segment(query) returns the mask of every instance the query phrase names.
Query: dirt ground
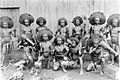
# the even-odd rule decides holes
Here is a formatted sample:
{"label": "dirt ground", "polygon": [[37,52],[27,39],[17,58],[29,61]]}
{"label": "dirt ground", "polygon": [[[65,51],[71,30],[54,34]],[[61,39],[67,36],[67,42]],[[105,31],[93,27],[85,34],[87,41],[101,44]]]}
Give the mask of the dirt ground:
{"label": "dirt ground", "polygon": [[[44,76],[50,79],[48,80],[53,80],[58,77],[60,78],[64,76],[66,76],[70,78],[72,79],[70,80],[113,80],[105,76],[101,76],[97,71],[97,73],[93,72],[87,72],[85,71],[86,67],[88,64],[88,62],[85,62],[84,65],[84,74],[82,75],[79,74],[79,68],[71,69],[67,71],[69,72],[65,73],[61,70],[55,71],[54,71],[51,69],[47,70],[45,69],[41,70],[40,74],[38,75],[41,76],[44,74],[46,75]],[[8,66],[8,68],[6,70],[2,71],[1,72],[2,75],[0,76],[2,76],[0,80],[9,80],[10,76],[14,73],[16,72],[16,68],[13,66]],[[24,80],[33,80],[33,75],[30,74],[29,71],[25,71],[24,74]]]}

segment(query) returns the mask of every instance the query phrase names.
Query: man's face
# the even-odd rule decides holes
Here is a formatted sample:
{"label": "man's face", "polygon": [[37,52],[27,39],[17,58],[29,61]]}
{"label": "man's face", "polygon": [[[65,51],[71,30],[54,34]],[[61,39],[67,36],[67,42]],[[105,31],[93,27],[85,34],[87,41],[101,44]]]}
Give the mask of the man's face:
{"label": "man's face", "polygon": [[98,43],[94,43],[94,47],[97,47],[98,45]]}
{"label": "man's face", "polygon": [[44,21],[42,20],[40,20],[39,25],[42,26],[44,25]]}
{"label": "man's face", "polygon": [[43,38],[46,42],[48,40],[48,36],[49,35],[45,34],[44,33]]}
{"label": "man's face", "polygon": [[61,38],[57,38],[57,42],[58,44],[62,44],[62,39]]}
{"label": "man's face", "polygon": [[98,24],[100,23],[100,18],[95,18],[95,23]]}
{"label": "man's face", "polygon": [[65,26],[65,21],[63,20],[61,20],[60,24],[61,26]]}
{"label": "man's face", "polygon": [[3,27],[6,28],[8,27],[8,23],[7,22],[3,22]]}
{"label": "man's face", "polygon": [[76,46],[76,43],[73,39],[72,42],[72,46]]}
{"label": "man's face", "polygon": [[80,21],[77,19],[75,23],[78,27],[80,25]]}
{"label": "man's face", "polygon": [[99,39],[95,39],[93,40],[94,44],[93,42],[94,47],[97,47],[98,46],[100,42],[99,43]]}
{"label": "man's face", "polygon": [[112,22],[113,27],[114,26],[117,26],[118,24],[118,20],[116,19],[115,18]]}
{"label": "man's face", "polygon": [[25,25],[28,26],[29,26],[30,23],[28,19],[25,19],[24,22]]}

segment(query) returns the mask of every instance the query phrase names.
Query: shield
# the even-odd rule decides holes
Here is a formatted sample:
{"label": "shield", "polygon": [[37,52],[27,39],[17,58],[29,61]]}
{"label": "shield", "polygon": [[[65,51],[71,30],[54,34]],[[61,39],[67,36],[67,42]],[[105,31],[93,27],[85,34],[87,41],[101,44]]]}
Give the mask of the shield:
{"label": "shield", "polygon": [[96,13],[92,13],[88,20],[89,20],[89,21],[91,25],[95,25],[95,20],[94,22],[95,18],[100,18],[100,22],[99,25],[101,25],[105,23],[106,19],[104,14],[100,12],[94,12]]}
{"label": "shield", "polygon": [[118,20],[120,26],[120,14],[114,14],[110,16],[107,21],[108,24],[111,25],[113,20],[116,19]]}
{"label": "shield", "polygon": [[47,29],[44,29],[40,31],[37,33],[37,40],[39,41],[43,41],[42,37],[43,37],[44,34],[47,34],[49,39],[48,40],[48,41],[52,39],[53,37],[53,32],[51,30]]}
{"label": "shield", "polygon": [[6,16],[4,16],[0,18],[0,27],[3,28],[5,28],[3,26],[3,22],[7,22],[8,24],[8,28],[12,28],[14,25],[13,21],[10,17]]}
{"label": "shield", "polygon": [[24,20],[27,19],[30,21],[30,24],[34,22],[34,19],[32,15],[27,13],[23,13],[25,14],[20,15],[19,22],[24,25]]}

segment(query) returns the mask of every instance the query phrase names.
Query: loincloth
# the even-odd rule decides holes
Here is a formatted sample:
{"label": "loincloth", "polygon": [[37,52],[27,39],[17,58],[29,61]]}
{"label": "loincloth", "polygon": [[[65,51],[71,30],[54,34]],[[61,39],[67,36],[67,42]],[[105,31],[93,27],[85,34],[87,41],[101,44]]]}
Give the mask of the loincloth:
{"label": "loincloth", "polygon": [[4,38],[3,36],[1,43],[4,44],[8,43],[12,40],[10,36],[5,36]]}

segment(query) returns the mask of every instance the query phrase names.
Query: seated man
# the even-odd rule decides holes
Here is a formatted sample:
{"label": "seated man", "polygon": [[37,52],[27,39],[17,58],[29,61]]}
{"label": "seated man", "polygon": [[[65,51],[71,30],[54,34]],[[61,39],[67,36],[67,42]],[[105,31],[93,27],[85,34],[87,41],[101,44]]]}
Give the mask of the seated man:
{"label": "seated man", "polygon": [[80,70],[80,73],[82,76],[83,72],[83,59],[82,61],[83,54],[81,52],[81,45],[79,41],[76,37],[73,37],[69,40],[71,40],[71,43],[69,45],[69,54],[70,62],[70,66],[75,67],[78,62],[80,63],[80,68],[81,66]]}
{"label": "seated man", "polygon": [[65,44],[65,38],[63,36],[59,35],[55,38],[54,45],[54,56],[55,58],[53,62],[58,65],[54,65],[53,68],[54,70],[58,70],[61,66],[63,71],[63,72],[67,72],[67,70],[65,69],[68,65],[68,59],[67,54],[69,49],[68,48]]}
{"label": "seated man", "polygon": [[90,71],[93,66],[94,70],[96,70],[96,68],[99,68],[101,76],[102,74],[103,76],[103,70],[104,62],[104,58],[102,58],[106,55],[103,55],[102,50],[102,48],[106,48],[108,50],[112,52],[116,55],[118,54],[109,46],[109,45],[104,42],[102,37],[97,34],[91,36],[91,41],[90,39],[91,43],[91,47],[89,52],[91,55],[92,60],[90,64],[88,65],[87,70],[88,71]]}

